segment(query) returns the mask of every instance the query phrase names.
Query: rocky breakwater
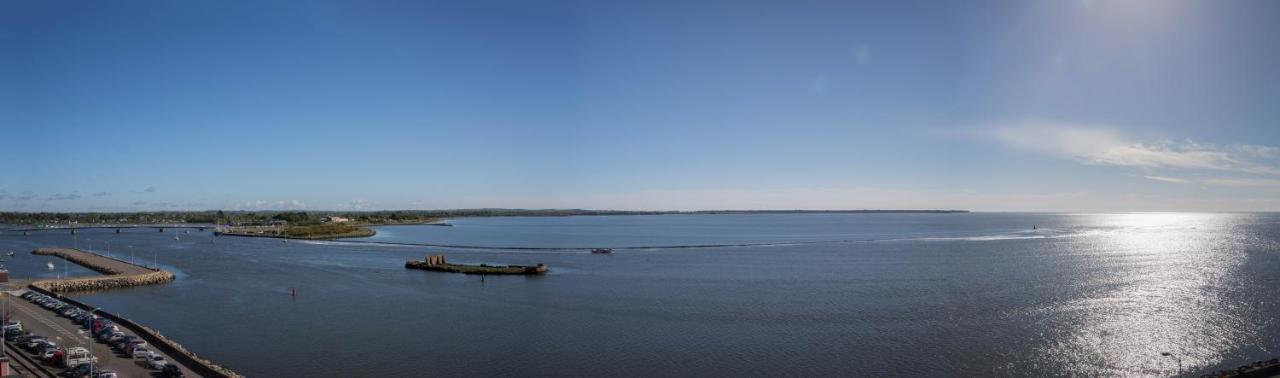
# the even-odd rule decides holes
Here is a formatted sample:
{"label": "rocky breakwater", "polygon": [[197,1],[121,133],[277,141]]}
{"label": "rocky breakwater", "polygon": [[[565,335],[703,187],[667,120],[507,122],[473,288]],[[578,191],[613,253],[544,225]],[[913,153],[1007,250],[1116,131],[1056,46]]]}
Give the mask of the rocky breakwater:
{"label": "rocky breakwater", "polygon": [[99,255],[74,249],[58,248],[40,248],[31,252],[36,255],[48,255],[62,257],[70,261],[103,274],[103,276],[85,277],[72,277],[60,279],[34,281],[31,285],[52,292],[68,292],[101,290],[167,283],[173,281],[175,277],[172,273],[164,270],[147,268]]}

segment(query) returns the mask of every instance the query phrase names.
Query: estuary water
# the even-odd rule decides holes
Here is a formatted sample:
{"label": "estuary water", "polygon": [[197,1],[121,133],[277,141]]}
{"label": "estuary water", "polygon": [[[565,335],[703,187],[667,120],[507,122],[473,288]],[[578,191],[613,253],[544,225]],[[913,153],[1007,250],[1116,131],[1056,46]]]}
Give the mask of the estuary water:
{"label": "estuary water", "polygon": [[[1177,374],[1176,361],[1161,352],[1178,355],[1186,372],[1202,372],[1280,356],[1280,215],[1175,213],[1109,214],[756,214],[475,218],[449,220],[453,226],[384,226],[375,237],[347,241],[306,242],[139,229],[81,231],[74,239],[66,230],[0,234],[0,249],[19,252],[7,262],[15,278],[64,275],[61,263],[48,270],[46,257],[28,253],[35,247],[73,245],[122,258],[162,266],[179,274],[173,284],[79,295],[79,299],[154,327],[198,353],[250,376],[530,376],[804,375],[1019,376],[1167,376]],[[480,277],[404,269],[404,261],[442,253],[455,262],[550,265],[551,272],[543,277]],[[589,254],[587,248],[616,247],[613,255]],[[93,274],[72,264],[66,274]]]}

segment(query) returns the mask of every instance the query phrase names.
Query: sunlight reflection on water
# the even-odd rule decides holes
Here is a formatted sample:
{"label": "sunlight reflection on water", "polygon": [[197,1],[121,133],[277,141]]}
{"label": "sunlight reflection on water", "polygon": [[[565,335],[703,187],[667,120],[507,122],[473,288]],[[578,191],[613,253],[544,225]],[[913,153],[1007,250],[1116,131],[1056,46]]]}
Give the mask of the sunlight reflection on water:
{"label": "sunlight reflection on water", "polygon": [[1078,239],[1083,266],[1076,268],[1088,278],[1080,281],[1086,295],[1046,310],[1054,321],[1037,353],[1053,363],[1061,364],[1059,371],[1089,376],[1116,375],[1172,375],[1176,373],[1176,362],[1160,353],[1167,352],[1180,356],[1185,367],[1215,365],[1230,347],[1244,343],[1260,326],[1239,303],[1229,302],[1224,294],[1238,289],[1242,283],[1235,272],[1243,261],[1237,233],[1225,232],[1233,226],[1233,216],[1221,214],[1125,214],[1121,215],[1099,215],[1098,224],[1115,229],[1104,235]]}

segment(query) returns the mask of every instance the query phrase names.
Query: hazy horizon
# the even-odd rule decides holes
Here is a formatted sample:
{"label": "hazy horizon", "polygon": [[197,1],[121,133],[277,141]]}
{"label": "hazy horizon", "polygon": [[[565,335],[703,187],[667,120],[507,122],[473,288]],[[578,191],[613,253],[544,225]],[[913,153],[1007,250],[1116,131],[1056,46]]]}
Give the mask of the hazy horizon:
{"label": "hazy horizon", "polygon": [[141,1],[122,3],[4,2],[0,12],[0,211],[336,210],[509,208],[662,211],[719,210],[948,209],[995,212],[1280,211],[1280,51],[1267,36],[1280,35],[1280,2],[1169,2],[1136,0],[1051,2],[991,1],[957,3],[627,2],[192,2]]}

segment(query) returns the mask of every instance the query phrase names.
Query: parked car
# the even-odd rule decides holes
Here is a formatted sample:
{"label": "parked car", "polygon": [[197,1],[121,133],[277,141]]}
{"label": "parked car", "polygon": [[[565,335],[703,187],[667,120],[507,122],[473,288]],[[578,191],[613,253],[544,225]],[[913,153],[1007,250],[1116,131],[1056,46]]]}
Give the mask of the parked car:
{"label": "parked car", "polygon": [[135,346],[126,350],[126,354],[133,358],[148,358],[155,354],[144,346]]}
{"label": "parked car", "polygon": [[62,361],[65,357],[65,352],[60,349],[56,349],[43,358],[43,361],[50,364],[56,364]]}
{"label": "parked car", "polygon": [[59,374],[59,376],[73,378],[89,377],[91,371],[97,370],[96,364],[90,363],[82,363],[66,370]]}
{"label": "parked car", "polygon": [[4,339],[7,341],[15,341],[16,339],[24,334],[22,330],[10,328],[6,328],[4,331]]}
{"label": "parked car", "polygon": [[93,331],[96,335],[108,329],[114,329],[115,327],[114,323],[104,320],[94,321],[93,327]]}
{"label": "parked car", "polygon": [[36,348],[35,353],[39,359],[43,360],[47,360],[53,357],[54,353],[60,351],[61,349],[55,345],[49,344],[42,344]]}
{"label": "parked car", "polygon": [[146,358],[146,366],[151,369],[162,370],[167,364],[168,366],[168,362],[163,356],[155,355],[154,354]]}
{"label": "parked car", "polygon": [[127,335],[123,337],[115,340],[110,343],[112,347],[117,348],[123,351],[131,344],[138,343],[143,343],[137,336]]}
{"label": "parked car", "polygon": [[96,364],[99,360],[89,352],[86,348],[80,347],[73,347],[66,350],[63,361],[63,365],[69,368],[71,368],[82,365]]}
{"label": "parked car", "polygon": [[122,332],[114,330],[110,330],[112,331],[100,333],[98,337],[98,341],[106,343],[110,343],[110,341],[125,336]]}
{"label": "parked car", "polygon": [[98,372],[95,378],[117,378],[117,374],[113,371],[109,370],[104,370],[99,372]]}
{"label": "parked car", "polygon": [[33,349],[42,342],[47,342],[47,338],[43,336],[38,336],[27,339],[22,345],[25,349]]}
{"label": "parked car", "polygon": [[161,372],[164,377],[173,378],[180,378],[184,376],[180,368],[176,365],[172,364],[167,364],[169,365],[165,365]]}

